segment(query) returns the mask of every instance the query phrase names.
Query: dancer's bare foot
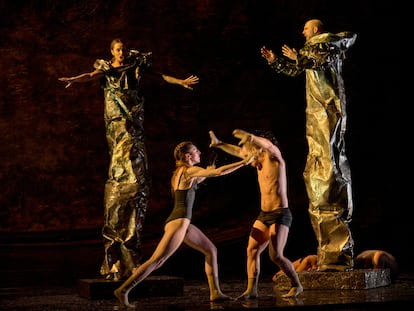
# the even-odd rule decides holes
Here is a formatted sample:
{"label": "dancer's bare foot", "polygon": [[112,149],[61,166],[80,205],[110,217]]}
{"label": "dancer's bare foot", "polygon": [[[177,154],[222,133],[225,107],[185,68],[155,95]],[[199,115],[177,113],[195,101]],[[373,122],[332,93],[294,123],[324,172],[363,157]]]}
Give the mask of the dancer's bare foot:
{"label": "dancer's bare foot", "polygon": [[248,291],[245,292],[236,298],[235,300],[238,300],[243,298],[244,300],[255,299],[259,296],[258,295],[256,292],[246,292]]}
{"label": "dancer's bare foot", "polygon": [[226,295],[222,293],[217,293],[219,294],[210,295],[210,301],[213,302],[217,302],[231,300],[235,300],[229,296]]}
{"label": "dancer's bare foot", "polygon": [[115,297],[117,298],[122,305],[131,308],[135,308],[136,306],[137,305],[131,304],[130,305],[128,298],[128,294],[120,289],[116,289],[114,292]]}
{"label": "dancer's bare foot", "polygon": [[211,141],[210,146],[211,147],[213,147],[221,144],[222,142],[215,136],[214,132],[210,130],[209,133]]}
{"label": "dancer's bare foot", "polygon": [[296,297],[303,292],[303,287],[301,286],[297,286],[299,287],[292,287],[287,294],[282,295],[283,298]]}

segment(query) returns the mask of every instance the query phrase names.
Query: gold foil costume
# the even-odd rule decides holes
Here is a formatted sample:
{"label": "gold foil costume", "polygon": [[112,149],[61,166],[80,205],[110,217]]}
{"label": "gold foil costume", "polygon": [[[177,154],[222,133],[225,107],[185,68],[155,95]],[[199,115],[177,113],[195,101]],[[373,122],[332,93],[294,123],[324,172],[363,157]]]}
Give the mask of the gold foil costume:
{"label": "gold foil costume", "polygon": [[97,60],[94,65],[95,69],[103,70],[105,76],[101,81],[104,92],[104,115],[107,141],[109,149],[110,161],[107,181],[105,185],[104,202],[104,225],[102,231],[104,242],[105,253],[100,273],[107,278],[116,280],[129,276],[138,263],[140,255],[140,236],[146,212],[150,187],[150,177],[148,171],[147,155],[144,143],[144,100],[138,93],[139,82],[143,69],[143,62],[134,60],[129,65],[113,68],[109,61]]}
{"label": "gold foil costume", "polygon": [[306,75],[306,136],[308,144],[308,152],[306,166],[303,174],[309,201],[308,209],[312,226],[318,242],[318,271],[345,271],[353,268],[353,250],[354,242],[348,225],[352,219],[353,206],[350,169],[345,152],[346,110],[346,101],[344,83],[342,75],[342,67],[346,52],[354,43],[357,35],[349,32],[343,32],[338,34],[326,33],[316,35],[306,42],[304,46],[298,53],[298,58],[296,62],[278,56],[270,65],[276,72],[291,76],[296,76],[305,71]]}

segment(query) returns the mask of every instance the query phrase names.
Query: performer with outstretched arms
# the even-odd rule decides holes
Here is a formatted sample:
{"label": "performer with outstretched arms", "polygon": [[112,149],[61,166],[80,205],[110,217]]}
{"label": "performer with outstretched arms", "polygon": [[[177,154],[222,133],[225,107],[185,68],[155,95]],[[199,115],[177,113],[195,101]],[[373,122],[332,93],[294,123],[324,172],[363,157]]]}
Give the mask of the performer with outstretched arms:
{"label": "performer with outstretched arms", "polygon": [[97,59],[94,65],[94,71],[81,74],[71,77],[63,77],[58,79],[66,83],[66,89],[76,83],[100,80],[104,93],[104,115],[107,141],[109,149],[110,161],[104,196],[104,225],[102,231],[104,242],[105,254],[100,273],[107,279],[117,280],[129,276],[140,259],[141,245],[141,233],[148,203],[151,180],[148,170],[148,162],[144,139],[144,98],[140,93],[140,80],[144,75],[151,75],[167,83],[179,85],[192,91],[192,86],[198,83],[198,77],[192,75],[185,79],[180,79],[152,71],[152,53],[141,53],[136,50],[128,51],[121,39],[115,39],[110,43],[111,60]]}
{"label": "performer with outstretched arms", "polygon": [[305,71],[306,77],[306,136],[308,144],[308,152],[305,170],[303,174],[309,201],[308,211],[318,244],[318,271],[345,271],[353,268],[353,250],[354,244],[349,224],[352,219],[353,205],[350,168],[345,151],[345,135],[347,118],[345,89],[342,74],[342,67],[345,57],[345,53],[354,43],[356,39],[356,34],[349,32],[334,33],[324,32],[322,21],[313,19],[306,22],[302,33],[306,40],[304,47],[298,51],[286,45],[282,46],[282,58],[265,47],[261,47],[261,54],[275,72],[291,76],[297,76]]}

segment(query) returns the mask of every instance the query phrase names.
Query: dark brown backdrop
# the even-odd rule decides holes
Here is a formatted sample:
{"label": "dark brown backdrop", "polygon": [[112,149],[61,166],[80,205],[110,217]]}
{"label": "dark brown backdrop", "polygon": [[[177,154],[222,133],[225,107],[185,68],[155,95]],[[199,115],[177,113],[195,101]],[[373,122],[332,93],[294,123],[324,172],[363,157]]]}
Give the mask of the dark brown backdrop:
{"label": "dark brown backdrop", "polygon": [[[348,120],[347,149],[352,170],[355,208],[352,225],[357,249],[380,248],[389,250],[403,262],[408,260],[401,241],[409,222],[400,204],[399,157],[399,65],[395,65],[394,56],[400,62],[404,60],[398,52],[398,27],[395,2],[386,3],[374,1],[280,0],[258,1],[254,0],[172,1],[165,0],[137,1],[122,0],[116,1],[4,1],[0,2],[0,69],[0,180],[2,187],[0,198],[0,227],[3,242],[55,232],[57,236],[96,233],[97,239],[103,220],[103,189],[106,178],[108,158],[104,129],[102,93],[97,83],[77,84],[67,90],[58,78],[92,70],[95,58],[109,58],[109,42],[116,37],[121,37],[132,47],[154,53],[154,68],[182,78],[194,73],[200,77],[200,83],[193,92],[174,86],[144,80],[147,144],[153,181],[151,202],[143,233],[149,239],[160,236],[163,221],[169,212],[169,179],[173,166],[172,147],[181,140],[193,140],[202,151],[204,160],[210,157],[208,130],[212,129],[224,140],[233,141],[231,133],[235,127],[250,130],[257,128],[273,130],[280,142],[288,165],[290,205],[295,217],[288,248],[291,257],[315,251],[315,244],[307,213],[307,200],[302,178],[306,155],[306,143],[304,135],[304,77],[294,79],[273,74],[260,56],[259,48],[264,44],[278,52],[283,43],[299,48],[303,43],[302,30],[304,21],[312,16],[321,18],[332,33],[347,30],[358,33],[357,43],[350,49],[344,68],[344,73],[348,97]],[[226,239],[245,238],[252,219],[257,213],[257,191],[254,171],[246,168],[232,175],[206,182],[200,193],[193,221],[206,230],[220,230],[212,237],[216,243]],[[218,164],[233,160],[219,152]]]}

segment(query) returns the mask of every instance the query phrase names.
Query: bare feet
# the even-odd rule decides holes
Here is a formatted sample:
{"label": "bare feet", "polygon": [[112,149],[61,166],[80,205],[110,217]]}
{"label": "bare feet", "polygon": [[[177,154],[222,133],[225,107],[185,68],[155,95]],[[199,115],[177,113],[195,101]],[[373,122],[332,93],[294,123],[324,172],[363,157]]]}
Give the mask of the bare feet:
{"label": "bare feet", "polygon": [[221,144],[222,142],[215,136],[214,132],[210,130],[209,133],[211,141],[210,146],[210,147],[214,147]]}
{"label": "bare feet", "polygon": [[236,298],[236,300],[238,300],[242,298],[244,298],[246,300],[252,299],[256,299],[258,296],[258,294],[253,292],[246,292],[248,291],[245,292]]}
{"label": "bare feet", "polygon": [[222,293],[218,293],[220,294],[210,295],[210,301],[213,302],[218,302],[223,301],[232,300],[234,299]]}
{"label": "bare feet", "polygon": [[299,287],[292,287],[287,294],[282,295],[283,298],[296,297],[303,292],[303,287],[301,286],[297,286]]}
{"label": "bare feet", "polygon": [[137,307],[133,304],[130,304],[128,298],[128,293],[119,289],[116,289],[114,292],[115,297],[117,298],[122,305],[127,307],[132,308]]}

